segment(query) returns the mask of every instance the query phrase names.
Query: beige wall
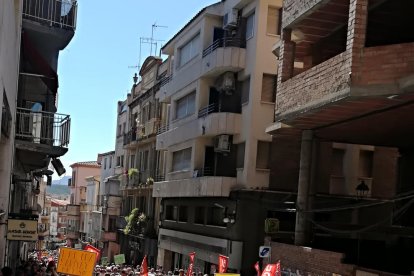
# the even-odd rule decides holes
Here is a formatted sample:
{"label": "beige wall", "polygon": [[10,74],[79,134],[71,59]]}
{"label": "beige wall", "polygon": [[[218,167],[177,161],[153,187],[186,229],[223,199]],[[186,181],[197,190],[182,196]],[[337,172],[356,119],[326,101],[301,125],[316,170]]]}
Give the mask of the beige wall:
{"label": "beige wall", "polygon": [[73,184],[73,179],[75,179],[75,187],[71,189],[71,193],[73,192],[75,196],[75,198],[74,204],[79,206],[81,197],[80,194],[80,187],[86,187],[87,183],[87,182],[86,178],[90,176],[99,175],[100,173],[100,167],[93,167],[77,165],[73,167],[72,168],[72,182]]}
{"label": "beige wall", "polygon": [[[241,1],[231,0],[206,11],[208,15],[199,17],[188,27],[167,47],[166,52],[175,56],[175,63],[172,81],[163,87],[157,95],[161,101],[170,102],[170,131],[166,134],[158,135],[157,149],[167,149],[166,168],[166,180],[174,180],[192,177],[192,171],[203,166],[204,158],[204,149],[206,145],[212,145],[212,137],[206,138],[201,134],[201,128],[198,123],[197,111],[208,104],[209,88],[214,84],[216,76],[204,76],[201,69],[203,65],[202,51],[213,43],[213,32],[214,26],[222,26],[221,16],[233,7],[243,8],[243,17],[255,12],[254,36],[248,40],[245,55],[245,68],[237,73],[240,81],[250,76],[250,91],[249,102],[243,106],[240,122],[239,133],[234,133],[233,144],[246,142],[244,169],[239,170],[237,176],[237,184],[247,187],[269,187],[269,170],[256,170],[257,141],[272,141],[271,136],[265,133],[265,128],[273,122],[274,110],[274,103],[261,102],[262,79],[263,73],[277,74],[277,60],[271,51],[273,45],[279,40],[279,36],[268,35],[266,30],[268,6],[282,7],[282,1],[259,0],[255,1]],[[178,58],[179,48],[199,32],[201,39],[199,54],[185,65],[178,67]],[[192,146],[192,164],[189,172],[171,172],[172,166],[172,152]],[[174,119],[176,108],[176,101],[193,91],[197,91],[196,100],[195,114],[179,120]]]}
{"label": "beige wall", "polygon": [[[0,3],[0,89],[1,95],[0,99],[2,102],[3,90],[6,93],[12,117],[10,136],[8,139],[2,136],[0,140],[0,181],[3,185],[0,185],[0,209],[7,214],[9,201],[10,187],[10,181],[12,168],[14,136],[14,127],[16,107],[17,90],[20,41],[21,18],[22,0],[2,0]],[[4,238],[0,240],[0,265],[4,264],[4,256],[6,241]],[[2,223],[0,226],[0,236],[4,237],[6,225]],[[0,120],[2,115],[0,113]]]}

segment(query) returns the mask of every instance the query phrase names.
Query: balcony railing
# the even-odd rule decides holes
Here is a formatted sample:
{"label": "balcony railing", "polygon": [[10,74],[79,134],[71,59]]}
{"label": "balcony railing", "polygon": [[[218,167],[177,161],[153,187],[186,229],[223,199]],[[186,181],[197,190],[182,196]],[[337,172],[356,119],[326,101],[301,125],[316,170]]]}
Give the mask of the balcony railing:
{"label": "balcony railing", "polygon": [[57,27],[75,30],[76,28],[77,6],[77,1],[69,0],[23,0],[23,18],[24,18],[41,23],[45,23],[49,26]]}
{"label": "balcony railing", "polygon": [[42,112],[33,111],[29,109],[17,108],[16,115],[17,124],[16,127],[16,139],[28,141],[39,144],[43,144],[51,146],[62,147],[67,147],[69,143],[70,131],[70,125],[71,121],[69,115],[40,111]]}
{"label": "balcony railing", "polygon": [[218,112],[218,104],[214,103],[211,104],[199,110],[198,114],[198,118],[204,117],[208,115],[209,114],[213,113]]}
{"label": "balcony railing", "polygon": [[218,48],[232,47],[245,48],[246,46],[246,42],[244,39],[229,37],[225,38],[223,38],[215,40],[212,44],[205,49],[204,48],[202,56],[203,58],[205,57],[214,51]]}
{"label": "balcony railing", "polygon": [[166,76],[161,79],[159,83],[160,87],[162,87],[171,81],[171,80],[173,76],[172,74],[167,76]]}
{"label": "balcony railing", "polygon": [[165,124],[167,125],[163,125],[159,127],[157,131],[157,135],[161,134],[168,131],[169,129],[169,124]]}

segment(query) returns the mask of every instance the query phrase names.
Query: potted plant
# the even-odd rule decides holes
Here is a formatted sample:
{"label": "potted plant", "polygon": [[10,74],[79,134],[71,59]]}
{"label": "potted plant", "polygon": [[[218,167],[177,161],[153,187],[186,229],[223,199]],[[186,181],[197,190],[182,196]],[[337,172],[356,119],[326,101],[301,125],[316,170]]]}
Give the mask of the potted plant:
{"label": "potted plant", "polygon": [[128,171],[128,178],[132,183],[133,184],[134,184],[138,183],[139,179],[139,173],[138,169],[134,168],[130,168]]}
{"label": "potted plant", "polygon": [[148,177],[146,181],[146,185],[149,186],[153,185],[154,183],[154,179],[152,177]]}

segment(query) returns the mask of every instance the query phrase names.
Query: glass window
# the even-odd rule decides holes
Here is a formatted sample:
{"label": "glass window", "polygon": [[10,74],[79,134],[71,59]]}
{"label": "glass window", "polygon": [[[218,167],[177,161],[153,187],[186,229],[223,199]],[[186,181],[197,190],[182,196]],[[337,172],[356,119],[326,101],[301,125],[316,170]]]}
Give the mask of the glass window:
{"label": "glass window", "polygon": [[244,163],[245,147],[245,143],[242,143],[237,145],[237,163],[236,161],[237,168],[244,168]]}
{"label": "glass window", "polygon": [[205,207],[199,206],[195,208],[194,219],[194,223],[197,224],[204,224],[205,214]]}
{"label": "glass window", "polygon": [[106,170],[107,164],[107,158],[104,158],[104,170]]}
{"label": "glass window", "polygon": [[110,156],[109,159],[109,170],[112,166],[112,156]]}
{"label": "glass window", "polygon": [[224,209],[217,207],[211,207],[213,208],[208,208],[207,220],[207,224],[209,225],[216,226],[223,226],[227,225],[223,222],[224,216]]}
{"label": "glass window", "polygon": [[131,155],[130,158],[130,168],[135,168],[135,155]]}
{"label": "glass window", "polygon": [[173,153],[173,166],[172,170],[175,171],[187,170],[190,169],[191,165],[191,155],[192,151],[191,147],[186,149],[174,152]]}
{"label": "glass window", "polygon": [[270,148],[270,142],[260,141],[258,141],[257,144],[257,149],[256,164],[256,168],[261,169],[269,169]]}
{"label": "glass window", "polygon": [[176,114],[175,118],[178,119],[183,118],[187,116],[195,113],[195,102],[196,94],[197,93],[193,92],[189,94],[176,101]]}
{"label": "glass window", "polygon": [[188,62],[197,55],[199,51],[200,41],[200,36],[198,33],[196,36],[183,46],[179,49],[179,66],[182,66]]}
{"label": "glass window", "polygon": [[243,81],[242,85],[241,102],[243,104],[247,103],[249,102],[250,84],[250,77]]}
{"label": "glass window", "polygon": [[178,221],[181,222],[187,222],[188,220],[188,207],[186,206],[180,206],[179,209],[179,214]]}
{"label": "glass window", "polygon": [[255,15],[254,13],[249,16],[248,15],[246,26],[246,39],[249,39],[253,37],[254,35],[254,25]]}
{"label": "glass window", "polygon": [[167,205],[166,208],[166,213],[165,218],[166,220],[177,221],[178,212],[178,208],[177,206]]}

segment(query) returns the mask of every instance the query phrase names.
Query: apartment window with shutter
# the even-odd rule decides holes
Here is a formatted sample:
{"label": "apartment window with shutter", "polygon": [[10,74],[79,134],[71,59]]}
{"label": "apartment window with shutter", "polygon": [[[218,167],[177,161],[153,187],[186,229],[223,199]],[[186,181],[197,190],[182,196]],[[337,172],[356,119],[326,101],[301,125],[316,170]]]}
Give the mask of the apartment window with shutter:
{"label": "apartment window with shutter", "polygon": [[110,156],[109,159],[109,170],[112,166],[112,156]]}
{"label": "apartment window with shutter", "polygon": [[130,168],[135,168],[135,155],[131,155],[130,158]]}
{"label": "apartment window with shutter", "polygon": [[276,7],[268,7],[267,22],[267,34],[276,35],[280,35],[280,29],[279,25],[280,21],[279,17],[280,15],[280,9]]}
{"label": "apartment window with shutter", "polygon": [[256,164],[256,168],[261,169],[269,169],[270,148],[270,142],[262,141],[258,141],[257,144],[257,149]]}
{"label": "apartment window with shutter", "polygon": [[177,206],[167,205],[166,207],[166,211],[165,220],[176,221],[177,221],[178,217],[178,208]]}
{"label": "apartment window with shutter", "polygon": [[246,30],[246,38],[247,40],[253,37],[254,35],[254,25],[255,15],[254,13],[247,17]]}
{"label": "apartment window with shutter", "polygon": [[178,50],[179,54],[179,65],[180,67],[186,64],[198,54],[200,46],[200,35],[198,34]]}
{"label": "apartment window with shutter", "polygon": [[195,113],[195,104],[196,94],[197,93],[193,92],[189,94],[176,101],[176,110],[175,119],[180,119]]}
{"label": "apartment window with shutter", "polygon": [[237,168],[244,168],[244,164],[245,150],[245,143],[242,143],[237,145],[237,163],[236,161]]}
{"label": "apartment window with shutter", "polygon": [[276,88],[277,81],[277,77],[276,75],[268,74],[263,74],[262,85],[261,97],[261,101],[266,102],[270,102],[274,103],[275,102]]}
{"label": "apartment window with shutter", "polygon": [[104,170],[106,170],[107,164],[107,158],[104,158]]}
{"label": "apartment window with shutter", "polygon": [[186,170],[190,169],[191,165],[191,158],[192,148],[188,148],[186,149],[174,152],[173,153],[173,166],[172,170],[175,171],[179,171]]}
{"label": "apartment window with shutter", "polygon": [[148,165],[149,151],[144,151],[142,157],[141,169],[142,171],[146,171],[148,169]]}
{"label": "apartment window with shutter", "polygon": [[124,165],[124,155],[121,155],[120,158],[120,166],[123,167]]}
{"label": "apartment window with shutter", "polygon": [[186,206],[180,206],[179,208],[179,212],[178,221],[181,222],[187,222],[188,220],[188,207]]}
{"label": "apartment window with shutter", "polygon": [[250,86],[250,77],[243,81],[242,86],[241,100],[241,104],[245,104],[249,102]]}

